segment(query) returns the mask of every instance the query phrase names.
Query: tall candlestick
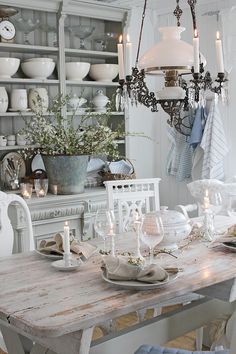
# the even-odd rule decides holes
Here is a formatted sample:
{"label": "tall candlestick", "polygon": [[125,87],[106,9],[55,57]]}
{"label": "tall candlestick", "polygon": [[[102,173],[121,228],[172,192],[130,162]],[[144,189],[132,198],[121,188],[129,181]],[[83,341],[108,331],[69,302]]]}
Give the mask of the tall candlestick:
{"label": "tall candlestick", "polygon": [[125,47],[125,65],[126,76],[131,75],[132,75],[132,42],[131,44],[129,35],[127,35],[127,39]]}
{"label": "tall candlestick", "polygon": [[199,57],[199,38],[197,29],[195,29],[194,32],[193,44],[194,56],[194,73],[199,73],[199,68],[200,64]]}
{"label": "tall candlestick", "polygon": [[69,255],[70,253],[70,230],[67,220],[64,225],[64,232],[63,243],[64,253],[65,255]]}
{"label": "tall candlestick", "polygon": [[119,38],[119,43],[117,44],[118,54],[118,58],[119,74],[119,78],[120,80],[124,80],[125,79],[124,66],[124,55],[122,39],[123,39],[122,34]]}
{"label": "tall candlestick", "polygon": [[220,34],[218,30],[216,33],[216,43],[215,41],[216,47],[216,53],[217,65],[217,69],[218,73],[224,73],[224,62],[223,53],[222,42],[220,38]]}

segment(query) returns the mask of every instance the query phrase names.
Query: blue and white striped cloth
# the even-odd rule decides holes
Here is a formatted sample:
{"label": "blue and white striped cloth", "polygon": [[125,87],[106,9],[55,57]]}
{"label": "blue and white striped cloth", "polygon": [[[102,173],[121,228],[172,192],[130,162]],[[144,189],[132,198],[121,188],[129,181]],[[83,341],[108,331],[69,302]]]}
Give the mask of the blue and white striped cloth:
{"label": "blue and white striped cloth", "polygon": [[224,129],[217,101],[215,98],[212,103],[210,109],[208,117],[206,123],[202,139],[200,146],[203,150],[202,179],[213,179],[224,180],[224,158],[227,154],[229,152],[227,140],[224,131]]}

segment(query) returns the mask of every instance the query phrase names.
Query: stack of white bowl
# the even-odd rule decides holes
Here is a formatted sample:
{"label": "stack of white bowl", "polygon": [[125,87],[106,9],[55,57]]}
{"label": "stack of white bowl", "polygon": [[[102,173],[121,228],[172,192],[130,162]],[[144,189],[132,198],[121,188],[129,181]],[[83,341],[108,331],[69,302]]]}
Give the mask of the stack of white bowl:
{"label": "stack of white bowl", "polygon": [[24,60],[21,64],[21,68],[23,72],[27,77],[35,79],[47,79],[53,72],[55,67],[55,63],[52,58],[31,58]]}

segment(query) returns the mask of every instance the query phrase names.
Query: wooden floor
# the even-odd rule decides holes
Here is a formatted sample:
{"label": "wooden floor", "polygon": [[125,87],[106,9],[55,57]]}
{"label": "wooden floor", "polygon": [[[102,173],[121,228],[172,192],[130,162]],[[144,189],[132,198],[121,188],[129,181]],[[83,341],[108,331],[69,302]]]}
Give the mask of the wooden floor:
{"label": "wooden floor", "polygon": [[[195,332],[191,332],[166,344],[165,346],[172,348],[179,348],[187,350],[194,350],[195,348]],[[126,316],[122,316],[121,318],[116,319],[116,326],[118,330],[128,327],[136,323],[137,323],[137,317],[136,313],[132,313]],[[101,330],[99,328],[95,328],[95,329],[93,337],[95,339],[100,337],[103,335]],[[152,310],[148,310],[146,318],[151,318],[152,316]],[[173,310],[173,307],[166,307],[163,312],[167,312]],[[0,348],[0,354],[7,354],[5,353],[4,353]],[[207,350],[207,348],[203,348],[203,350]]]}

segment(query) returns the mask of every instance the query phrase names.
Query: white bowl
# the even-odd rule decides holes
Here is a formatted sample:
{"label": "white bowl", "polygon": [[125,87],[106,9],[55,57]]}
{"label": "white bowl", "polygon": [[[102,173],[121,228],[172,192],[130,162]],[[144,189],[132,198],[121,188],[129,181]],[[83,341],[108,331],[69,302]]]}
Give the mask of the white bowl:
{"label": "white bowl", "polygon": [[17,71],[19,67],[20,63],[20,59],[16,58],[0,58],[0,78],[11,78]]}
{"label": "white bowl", "polygon": [[41,58],[37,57],[35,58],[29,58],[24,60],[24,62],[45,62],[43,61],[48,62],[53,62],[53,59],[51,58]]}
{"label": "white bowl", "polygon": [[45,79],[49,77],[52,74],[55,67],[55,63],[52,61],[26,61],[22,63],[21,64],[21,68],[25,75],[30,78],[39,79]]}
{"label": "white bowl", "polygon": [[84,62],[67,62],[65,65],[66,72],[66,76],[67,80],[71,80],[82,81],[84,77],[85,78],[89,71],[90,67],[90,63]]}
{"label": "white bowl", "polygon": [[118,74],[118,65],[116,64],[92,64],[90,69],[89,74],[91,78],[97,81],[111,82],[114,78],[115,79]]}

